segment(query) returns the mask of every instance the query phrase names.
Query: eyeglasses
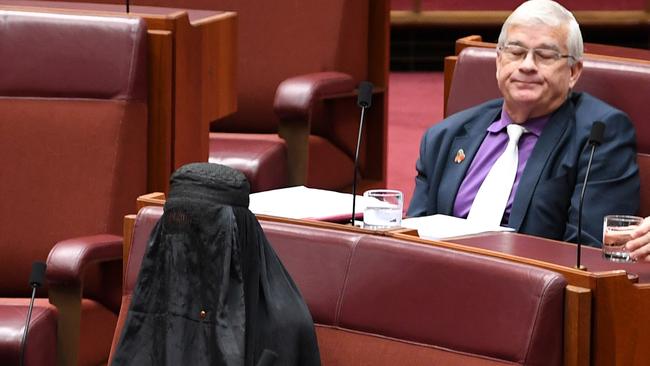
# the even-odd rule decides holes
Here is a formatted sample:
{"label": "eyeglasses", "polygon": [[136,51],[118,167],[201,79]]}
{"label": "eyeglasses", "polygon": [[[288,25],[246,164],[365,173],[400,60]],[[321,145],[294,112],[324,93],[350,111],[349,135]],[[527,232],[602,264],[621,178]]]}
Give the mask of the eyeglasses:
{"label": "eyeglasses", "polygon": [[523,61],[528,56],[529,52],[533,52],[533,59],[536,64],[540,65],[549,66],[563,58],[570,58],[575,60],[574,56],[567,54],[562,54],[556,50],[544,48],[527,48],[522,46],[511,44],[499,46],[499,50],[508,61],[515,62]]}

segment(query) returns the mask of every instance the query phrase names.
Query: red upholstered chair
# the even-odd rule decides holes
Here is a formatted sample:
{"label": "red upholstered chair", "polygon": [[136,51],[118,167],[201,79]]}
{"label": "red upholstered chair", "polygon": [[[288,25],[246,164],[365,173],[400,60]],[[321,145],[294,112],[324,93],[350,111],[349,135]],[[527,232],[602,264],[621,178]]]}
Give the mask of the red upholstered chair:
{"label": "red upholstered chair", "polygon": [[372,106],[368,113],[360,163],[361,188],[384,186],[386,175],[386,121],[388,69],[388,0],[365,0],[351,1],[339,0],[301,1],[285,0],[266,2],[251,0],[141,0],[137,4],[202,9],[237,11],[238,15],[238,111],[233,115],[213,123],[210,141],[210,161],[226,164],[239,169],[246,174],[254,192],[289,185],[302,185],[330,189],[344,189],[352,185],[353,160],[358,128],[359,110],[356,104],[355,88],[361,80],[372,81],[376,88]]}
{"label": "red upholstered chair", "polygon": [[[302,293],[315,322],[322,364],[326,366],[369,365],[495,365],[562,365],[563,353],[572,351],[569,346],[563,350],[565,325],[571,323],[565,319],[565,294],[567,282],[562,275],[540,268],[462,252],[349,230],[340,230],[293,223],[261,220],[261,224],[266,236]],[[141,209],[134,221],[124,226],[133,228],[123,291],[122,305],[114,342],[118,341],[150,234],[162,213],[162,207],[149,206]]]}
{"label": "red upholstered chair", "polygon": [[146,190],[146,51],[144,22],[135,18],[114,18],[0,11],[0,203],[0,254],[3,258],[0,275],[0,365],[17,364],[30,290],[27,281],[33,261],[47,261],[46,288],[39,290],[28,338],[25,365],[97,365],[106,362],[120,304],[122,241],[121,237],[123,216],[133,210],[135,198]]}
{"label": "red upholstered chair", "polygon": [[[646,49],[623,47],[594,43],[585,42],[584,45],[585,58],[590,59],[620,61],[620,58],[631,59],[642,62],[650,60],[650,50]],[[444,90],[445,100],[444,107],[447,108],[447,103],[451,81],[458,56],[465,48],[473,47],[484,48],[496,48],[496,43],[484,42],[481,36],[477,35],[470,35],[456,40],[455,45],[455,56],[451,56],[445,57],[444,75],[445,77]],[[489,87],[489,95],[499,95],[493,92],[498,91],[491,75],[481,72],[476,74],[482,78],[480,82],[486,82]],[[444,115],[450,115],[446,111]]]}
{"label": "red upholstered chair", "polygon": [[146,249],[146,245],[154,227],[162,215],[163,211],[162,207],[156,205],[143,207],[135,218],[131,217],[125,218],[125,238],[129,245],[125,250],[126,254],[122,290],[122,295],[119,315],[112,342],[109,361],[110,364],[120,338],[122,329],[126,320],[132,297],[139,273],[141,265]]}
{"label": "red upholstered chair", "polygon": [[[242,169],[250,176],[268,170],[280,177],[284,163],[280,158],[263,165],[262,156],[257,157],[258,137],[250,136],[254,140],[245,144],[250,151],[241,153],[231,150],[228,137],[230,133],[260,133],[273,135],[275,150],[283,151],[286,143],[288,185],[304,184],[312,187],[343,190],[352,184],[353,160],[359,117],[354,91],[359,81],[370,80],[377,88],[367,121],[365,139],[361,151],[360,169],[363,186],[384,186],[386,174],[386,109],[388,61],[388,0],[366,0],[356,1],[330,0],[313,2],[277,1],[266,3],[248,0],[209,2],[193,0],[182,4],[193,7],[207,6],[236,11],[239,17],[238,112],[222,121],[214,122],[211,138],[210,158],[216,162],[236,158],[258,169]],[[252,190],[262,190],[273,187],[256,184],[258,179],[252,179]],[[259,136],[267,143],[270,138]]]}
{"label": "red upholstered chair", "polygon": [[[605,101],[628,114],[636,127],[638,160],[641,178],[641,205],[639,214],[645,216],[650,215],[650,154],[650,125],[648,121],[648,95],[650,95],[650,61],[620,58],[586,53],[584,61],[584,70],[575,88],[576,91],[585,91]],[[496,67],[495,63],[496,51],[492,48],[484,48],[468,47],[461,52],[455,64],[448,88],[449,93],[446,102],[446,116],[482,102],[501,96],[497,86],[495,77]],[[480,89],[475,85],[481,85]]]}

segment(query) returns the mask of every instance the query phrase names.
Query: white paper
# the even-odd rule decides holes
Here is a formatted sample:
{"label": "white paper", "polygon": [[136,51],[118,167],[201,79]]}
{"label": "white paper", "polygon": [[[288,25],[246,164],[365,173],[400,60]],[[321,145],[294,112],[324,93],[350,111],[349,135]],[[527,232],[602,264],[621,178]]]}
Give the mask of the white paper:
{"label": "white paper", "polygon": [[437,214],[435,215],[403,219],[402,227],[418,230],[418,235],[422,238],[434,240],[456,237],[494,231],[515,231],[511,228],[498,226],[486,226],[471,222],[465,219],[446,215]]}
{"label": "white paper", "polygon": [[[352,195],[346,193],[310,188],[303,186],[297,186],[293,187],[285,188],[250,194],[250,200],[249,209],[256,214],[262,214],[295,219],[349,219],[352,214]],[[361,214],[365,209],[368,198],[357,195],[355,205],[355,213]]]}

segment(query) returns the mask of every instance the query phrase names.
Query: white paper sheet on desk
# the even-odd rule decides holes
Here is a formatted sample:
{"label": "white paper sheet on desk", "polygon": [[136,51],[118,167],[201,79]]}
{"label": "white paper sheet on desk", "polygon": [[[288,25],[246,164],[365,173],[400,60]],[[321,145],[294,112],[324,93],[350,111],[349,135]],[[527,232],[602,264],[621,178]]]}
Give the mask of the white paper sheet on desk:
{"label": "white paper sheet on desk", "polygon": [[475,223],[469,222],[466,219],[440,214],[435,215],[403,219],[402,227],[418,230],[418,235],[422,238],[436,240],[475,234],[493,231],[515,231],[511,228],[498,226],[482,226]]}
{"label": "white paper sheet on desk", "polygon": [[[346,193],[310,188],[303,186],[291,187],[250,194],[250,200],[249,209],[256,214],[262,214],[296,219],[341,220],[350,219],[352,209],[352,195]],[[359,217],[365,208],[367,198],[357,195],[355,206],[355,216]]]}

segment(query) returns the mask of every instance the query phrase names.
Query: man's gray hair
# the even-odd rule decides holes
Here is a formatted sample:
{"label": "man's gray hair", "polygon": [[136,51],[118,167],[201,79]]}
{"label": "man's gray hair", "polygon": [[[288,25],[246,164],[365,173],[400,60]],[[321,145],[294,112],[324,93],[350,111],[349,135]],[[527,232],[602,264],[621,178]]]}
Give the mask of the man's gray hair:
{"label": "man's gray hair", "polygon": [[530,0],[523,3],[512,12],[503,24],[498,41],[499,46],[504,46],[507,38],[507,33],[510,27],[514,25],[522,25],[541,24],[553,27],[565,25],[568,27],[568,33],[566,46],[569,53],[575,59],[569,58],[568,60],[570,65],[574,64],[577,60],[582,60],[584,47],[582,35],[578,24],[573,14],[557,2],[550,0]]}

